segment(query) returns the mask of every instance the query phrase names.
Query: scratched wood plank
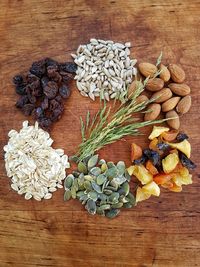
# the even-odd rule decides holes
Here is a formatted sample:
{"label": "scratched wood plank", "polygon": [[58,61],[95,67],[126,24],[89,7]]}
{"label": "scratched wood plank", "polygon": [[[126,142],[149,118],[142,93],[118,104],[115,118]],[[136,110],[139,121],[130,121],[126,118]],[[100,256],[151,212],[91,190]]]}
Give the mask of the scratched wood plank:
{"label": "scratched wood plank", "polygon": [[[170,193],[163,189],[160,199],[152,198],[133,209],[122,211],[119,217],[111,221],[98,217],[89,216],[77,201],[63,202],[63,189],[56,192],[51,200],[38,203],[34,201],[26,201],[11,190],[4,168],[3,156],[1,152],[0,161],[0,266],[5,267],[15,266],[19,267],[52,266],[57,267],[86,266],[103,267],[111,266],[122,267],[136,266],[145,267],[150,266],[177,267],[199,266],[200,232],[199,227],[200,223],[199,184],[200,171],[199,167],[194,172],[194,184],[185,188],[181,194]],[[14,91],[11,80],[16,73],[26,71],[34,60],[47,56],[63,61],[70,59],[70,53],[75,51],[79,44],[88,42],[91,37],[110,39],[117,41],[132,41],[131,55],[141,61],[154,61],[162,49],[165,63],[173,62],[181,64],[186,71],[188,84],[192,87],[193,104],[190,112],[181,119],[181,128],[189,134],[193,149],[192,157],[199,166],[200,162],[198,153],[200,149],[199,139],[200,121],[199,111],[200,101],[199,85],[200,53],[200,1],[179,0],[153,1],[148,0],[106,1],[75,0],[71,1],[23,0],[1,0],[0,7],[0,82],[1,87],[0,108],[0,151],[7,142],[7,133],[11,128],[20,129],[24,117],[14,106],[17,97]],[[51,133],[54,140],[55,147],[62,147],[68,155],[72,155],[76,150],[81,139],[80,133],[79,116],[85,115],[88,109],[94,114],[100,105],[80,96],[73,82],[72,86],[73,92],[69,100],[65,104],[65,111],[63,117],[53,128]],[[130,164],[129,154],[130,144],[133,140],[145,147],[147,140],[145,136],[127,138],[101,150],[100,155],[106,159],[116,161],[121,159]],[[150,127],[141,131],[147,135],[150,131]]]}

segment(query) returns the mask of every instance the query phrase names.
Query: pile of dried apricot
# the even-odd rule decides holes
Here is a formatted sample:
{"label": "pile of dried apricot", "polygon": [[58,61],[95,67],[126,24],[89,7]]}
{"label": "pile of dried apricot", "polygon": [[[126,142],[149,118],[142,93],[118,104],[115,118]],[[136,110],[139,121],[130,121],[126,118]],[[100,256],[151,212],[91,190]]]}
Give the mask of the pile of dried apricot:
{"label": "pile of dried apricot", "polygon": [[187,185],[192,183],[192,176],[189,172],[189,169],[193,169],[197,166],[190,160],[191,150],[191,146],[188,140],[188,136],[184,133],[180,133],[176,130],[171,130],[166,127],[160,127],[154,126],[149,138],[150,139],[149,148],[143,150],[140,146],[134,143],[131,146],[131,160],[134,164],[128,168],[128,173],[135,176],[140,181],[141,185],[137,188],[136,195],[136,202],[139,202],[148,199],[151,195],[158,196],[160,195],[160,186],[168,189],[174,192],[182,192],[182,185]]}

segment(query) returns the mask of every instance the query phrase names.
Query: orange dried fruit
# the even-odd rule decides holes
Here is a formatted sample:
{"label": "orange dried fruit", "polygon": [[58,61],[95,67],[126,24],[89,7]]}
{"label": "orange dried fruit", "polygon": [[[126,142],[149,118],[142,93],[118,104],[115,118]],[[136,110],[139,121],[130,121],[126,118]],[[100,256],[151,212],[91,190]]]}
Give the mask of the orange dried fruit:
{"label": "orange dried fruit", "polygon": [[157,149],[158,140],[159,139],[155,138],[150,142],[149,147],[150,149],[155,150]]}
{"label": "orange dried fruit", "polygon": [[170,187],[169,190],[175,192],[181,192],[182,190],[182,186],[178,186],[175,184],[173,184],[173,187]]}
{"label": "orange dried fruit", "polygon": [[161,135],[164,140],[168,141],[172,142],[171,141],[175,140],[179,132],[178,130],[170,130],[172,131],[165,132],[164,131]]}
{"label": "orange dried fruit", "polygon": [[159,185],[163,185],[166,184],[173,178],[174,174],[166,174],[163,173],[159,174],[153,177],[154,182]]}
{"label": "orange dried fruit", "polygon": [[158,170],[157,169],[149,159],[146,164],[146,169],[153,175],[154,175],[158,174]]}
{"label": "orange dried fruit", "polygon": [[142,155],[142,148],[138,145],[134,143],[132,143],[131,146],[131,160],[132,162],[137,159],[139,159]]}

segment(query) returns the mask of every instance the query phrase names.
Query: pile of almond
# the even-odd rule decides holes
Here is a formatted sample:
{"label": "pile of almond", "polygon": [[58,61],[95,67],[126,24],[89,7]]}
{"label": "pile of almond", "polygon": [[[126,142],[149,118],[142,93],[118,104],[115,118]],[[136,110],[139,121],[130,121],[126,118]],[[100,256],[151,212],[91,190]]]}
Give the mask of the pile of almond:
{"label": "pile of almond", "polygon": [[[191,104],[190,87],[184,83],[185,79],[185,73],[183,69],[179,66],[175,64],[169,64],[168,68],[165,65],[161,64],[157,66],[150,63],[140,63],[138,67],[141,74],[145,77],[150,77],[145,87],[148,91],[152,93],[150,99],[156,99],[147,107],[152,111],[145,114],[144,119],[145,121],[150,120],[154,120],[160,115],[161,111],[164,113],[166,118],[176,117],[176,119],[169,120],[167,122],[170,127],[175,129],[179,129],[180,125],[180,121],[179,117],[189,111]],[[159,76],[155,78],[154,75],[160,70],[162,70]],[[145,100],[149,100],[146,96],[139,96],[145,98]]]}

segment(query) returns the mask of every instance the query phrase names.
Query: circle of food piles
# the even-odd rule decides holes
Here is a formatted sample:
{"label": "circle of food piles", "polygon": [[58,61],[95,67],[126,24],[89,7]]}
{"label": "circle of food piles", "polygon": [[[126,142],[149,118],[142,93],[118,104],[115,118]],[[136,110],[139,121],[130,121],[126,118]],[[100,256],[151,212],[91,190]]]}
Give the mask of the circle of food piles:
{"label": "circle of food piles", "polygon": [[11,178],[11,188],[21,195],[25,193],[25,199],[29,199],[33,198],[39,201],[43,198],[48,199],[52,198],[52,193],[58,189],[56,188],[62,188],[62,181],[66,176],[65,169],[70,167],[68,160],[68,156],[64,154],[64,149],[53,149],[51,146],[53,141],[50,137],[49,133],[39,128],[37,121],[34,126],[28,126],[28,121],[24,121],[22,129],[18,133],[16,130],[12,130],[8,133],[9,139],[8,144],[4,146],[5,156],[5,165],[7,173],[7,176]]}
{"label": "circle of food piles", "polygon": [[[160,196],[160,186],[175,192],[182,192],[182,185],[192,184],[192,175],[188,172],[197,166],[190,160],[191,152],[191,147],[186,134],[179,132],[180,122],[179,117],[189,111],[191,104],[190,88],[185,82],[185,71],[179,66],[173,63],[166,66],[161,63],[162,52],[154,65],[146,62],[138,64],[138,73],[135,65],[137,61],[130,58],[130,41],[124,44],[92,38],[89,44],[79,46],[76,54],[71,54],[74,59],[74,63],[68,62],[63,63],[47,58],[33,63],[26,76],[16,75],[13,80],[20,98],[15,105],[26,115],[33,115],[36,121],[35,126],[28,126],[28,121],[23,122],[23,127],[19,133],[13,129],[8,133],[9,139],[8,144],[4,147],[6,171],[12,182],[11,187],[21,195],[25,193],[25,200],[33,198],[39,201],[43,198],[50,199],[53,192],[62,187],[62,180],[66,177],[64,183],[64,200],[77,199],[84,205],[89,214],[96,214],[112,218],[118,215],[122,208],[131,208],[139,202],[148,199],[151,195]],[[97,97],[107,100],[118,99],[123,103],[113,110],[113,114],[109,116],[111,109],[106,102],[101,103],[99,111],[92,117],[89,110],[84,121],[81,116],[81,130],[82,142],[79,146],[77,153],[70,158],[77,164],[77,170],[66,176],[65,169],[70,167],[67,157],[62,149],[53,149],[51,146],[53,142],[48,133],[38,127],[49,130],[50,126],[61,117],[64,107],[62,99],[68,98],[70,94],[69,81],[73,79],[72,73],[76,73],[75,79],[78,89],[83,96],[90,97],[93,101]],[[149,137],[150,143],[148,148],[143,149],[134,142],[131,146],[131,160],[133,165],[127,169],[124,162],[120,161],[116,164],[98,158],[97,151],[105,146],[130,135],[138,135],[141,127],[166,122],[172,129],[155,125]],[[130,191],[130,182],[132,178],[136,178],[136,185],[132,195]],[[145,109],[145,114],[143,120],[139,122],[133,115],[142,113]],[[166,119],[158,119],[162,111]]]}
{"label": "circle of food piles", "polygon": [[127,92],[127,86],[131,83],[133,78],[136,74],[136,69],[134,66],[138,60],[129,58],[130,52],[129,48],[131,45],[130,41],[124,44],[120,43],[115,43],[110,40],[106,41],[98,39],[99,40],[92,38],[88,44],[79,46],[76,54],[71,54],[74,59],[74,62],[78,65],[75,78],[77,87],[80,92],[83,96],[89,97],[93,100],[95,100],[95,97],[100,97],[108,101],[111,99],[116,98],[120,99],[120,98],[125,96]]}

